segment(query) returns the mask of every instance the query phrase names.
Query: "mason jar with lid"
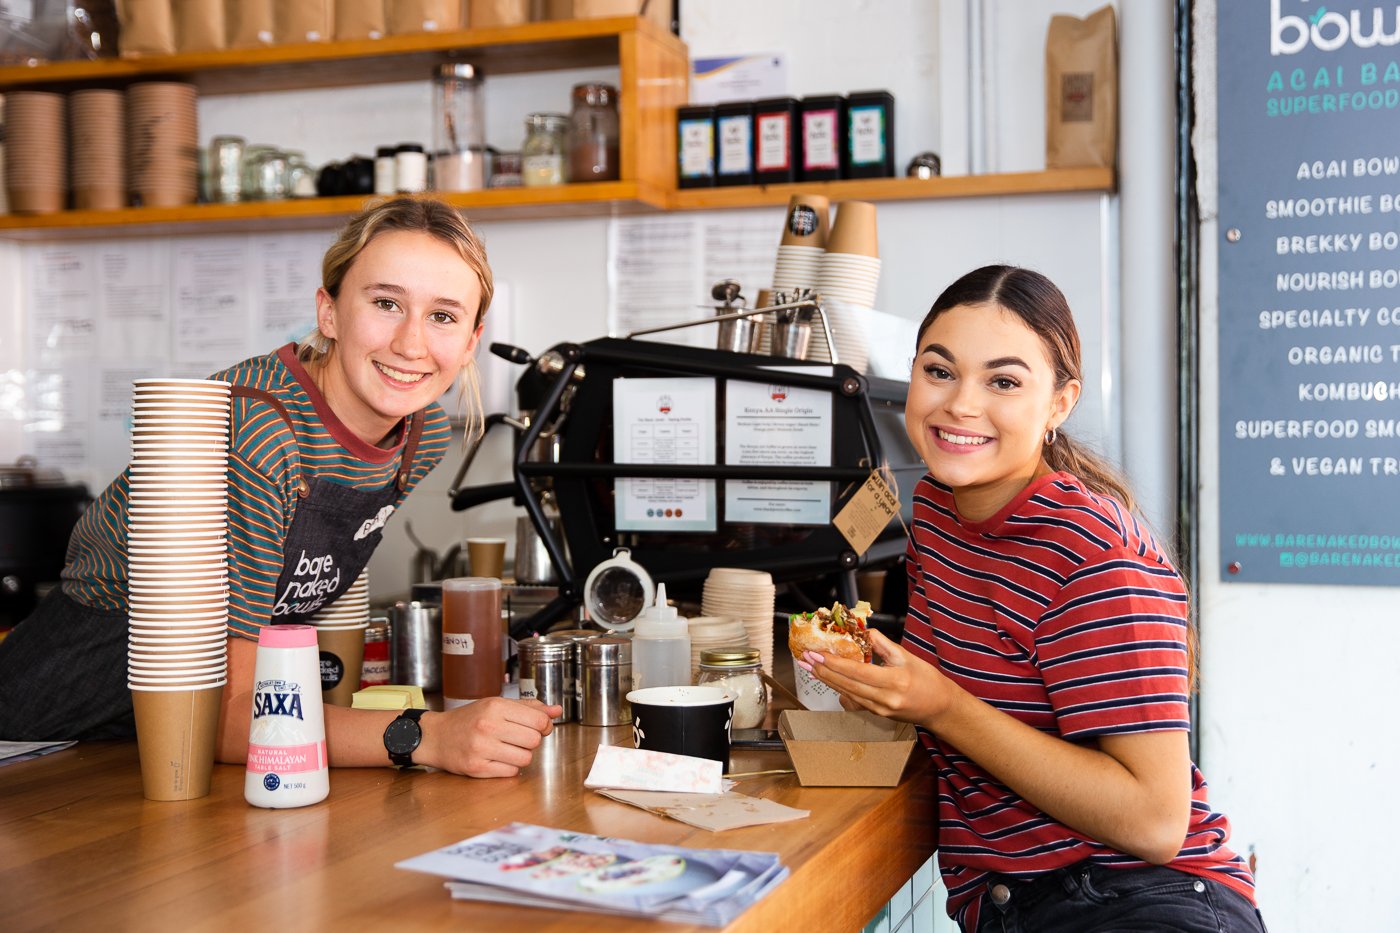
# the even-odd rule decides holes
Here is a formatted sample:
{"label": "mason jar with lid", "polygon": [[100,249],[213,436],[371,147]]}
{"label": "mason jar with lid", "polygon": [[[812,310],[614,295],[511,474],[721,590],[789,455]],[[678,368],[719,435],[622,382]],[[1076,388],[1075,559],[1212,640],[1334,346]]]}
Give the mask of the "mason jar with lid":
{"label": "mason jar with lid", "polygon": [[521,151],[522,164],[521,177],[523,186],[543,186],[563,184],[566,180],[565,169],[565,132],[569,121],[563,114],[549,113],[535,113],[529,115],[525,122],[527,132]]}
{"label": "mason jar with lid", "polygon": [[603,83],[581,83],[573,87],[568,136],[569,154],[569,181],[574,182],[616,180],[620,177],[619,156],[619,121],[617,107],[617,88]]}
{"label": "mason jar with lid", "polygon": [[768,690],[762,676],[759,650],[754,648],[732,647],[702,650],[697,684],[725,688],[734,698],[732,729],[758,728],[765,719],[768,708]]}

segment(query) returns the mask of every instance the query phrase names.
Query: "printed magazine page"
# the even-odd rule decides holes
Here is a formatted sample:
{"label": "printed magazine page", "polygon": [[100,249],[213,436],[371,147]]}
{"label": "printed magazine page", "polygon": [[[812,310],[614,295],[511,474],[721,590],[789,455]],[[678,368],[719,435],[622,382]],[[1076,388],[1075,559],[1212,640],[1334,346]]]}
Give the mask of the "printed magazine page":
{"label": "printed magazine page", "polygon": [[721,926],[731,921],[788,876],[775,854],[739,850],[699,849],[647,844],[520,823],[513,824],[399,863],[396,867],[449,877],[454,897],[528,905],[626,914]]}

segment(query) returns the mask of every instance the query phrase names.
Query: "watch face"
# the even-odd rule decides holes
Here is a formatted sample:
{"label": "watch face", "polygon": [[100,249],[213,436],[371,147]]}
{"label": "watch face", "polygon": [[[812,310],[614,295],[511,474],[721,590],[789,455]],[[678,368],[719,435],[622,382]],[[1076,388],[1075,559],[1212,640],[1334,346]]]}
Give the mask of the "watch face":
{"label": "watch face", "polygon": [[384,740],[386,748],[390,754],[401,755],[409,754],[417,748],[421,740],[421,727],[417,721],[400,717],[389,724],[385,733]]}

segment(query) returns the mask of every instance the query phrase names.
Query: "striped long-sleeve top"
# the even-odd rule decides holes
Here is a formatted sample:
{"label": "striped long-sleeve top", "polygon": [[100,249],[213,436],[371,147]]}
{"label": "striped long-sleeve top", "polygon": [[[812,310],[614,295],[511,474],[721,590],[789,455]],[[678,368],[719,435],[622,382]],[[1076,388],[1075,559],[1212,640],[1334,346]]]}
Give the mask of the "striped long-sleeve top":
{"label": "striped long-sleeve top", "polygon": [[[910,605],[903,645],[965,689],[1001,711],[1040,730],[1074,742],[1091,742],[1096,736],[1189,728],[1187,651],[1188,597],[1179,575],[1146,528],[1115,500],[1089,492],[1080,481],[1062,472],[1039,478],[994,516],[977,524],[960,519],[950,489],[926,476],[916,488],[908,564]],[[948,912],[965,929],[976,929],[988,872],[1027,878],[1087,859],[1109,867],[1138,867],[1145,863],[1061,824],[994,779],[968,757],[930,732],[919,730],[937,767],[940,870],[949,892]],[[1210,809],[1204,777],[1193,763],[1191,814],[1183,846],[1169,867],[1222,882],[1253,900],[1253,879],[1242,859],[1224,845],[1230,831],[1226,816]]]}
{"label": "striped long-sleeve top", "polygon": [[[394,480],[399,468],[403,444],[381,449],[359,439],[336,417],[296,356],[296,346],[290,344],[273,353],[248,360],[210,377],[262,390],[281,401],[291,418],[291,427],[272,406],[263,401],[236,397],[232,403],[228,480],[228,570],[230,634],[256,639],[259,628],[268,623],[283,562],[283,541],[297,512],[297,481],[314,477],[364,490],[380,489]],[[72,533],[63,578],[64,593],[81,604],[120,612],[127,607],[126,538],[129,470],[114,480],[86,511]],[[441,461],[450,442],[450,423],[440,406],[429,408],[407,485],[395,501],[396,505]]]}

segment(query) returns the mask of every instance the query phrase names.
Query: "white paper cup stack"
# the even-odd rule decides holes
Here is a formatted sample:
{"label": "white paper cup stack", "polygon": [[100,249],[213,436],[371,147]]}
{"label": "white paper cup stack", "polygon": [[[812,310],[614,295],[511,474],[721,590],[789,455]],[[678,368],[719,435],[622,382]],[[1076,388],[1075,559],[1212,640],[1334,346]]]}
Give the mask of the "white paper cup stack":
{"label": "white paper cup stack", "polygon": [[148,379],[134,383],[132,445],[128,523],[129,683],[134,692],[210,688],[224,684],[227,611],[227,454],[229,435],[229,383],[203,380]]}
{"label": "white paper cup stack", "polygon": [[881,260],[877,257],[832,252],[828,251],[823,255],[816,288],[822,298],[828,300],[835,299],[849,304],[868,308],[874,306],[880,276]]}
{"label": "white paper cup stack", "polygon": [[743,647],[750,646],[749,638],[742,619],[723,616],[701,616],[687,620],[691,649],[691,683],[698,682],[701,651],[712,648]]}
{"label": "white paper cup stack", "polygon": [[[837,299],[823,298],[821,305],[826,316],[839,362],[852,367],[858,372],[869,372],[869,347],[867,335],[867,326],[872,310],[868,307],[859,306]],[[807,357],[808,361],[830,361],[830,355],[818,321],[814,320],[812,336]]]}
{"label": "white paper cup stack", "polygon": [[744,627],[749,645],[758,648],[764,672],[772,674],[774,636],[773,621],[775,590],[771,575],[765,571],[737,568],[713,568],[707,577],[702,593],[702,613],[706,616],[721,616],[739,620]]}
{"label": "white paper cup stack", "polygon": [[229,383],[203,380],[150,379],[135,381],[127,534],[128,584],[128,683],[133,696],[145,796],[159,800],[190,799],[208,794],[218,716],[227,669],[227,455],[229,436]]}
{"label": "white paper cup stack", "polygon": [[67,170],[68,166],[66,99],[62,94],[38,91],[13,91],[6,94],[4,117],[6,129],[4,180],[9,208],[16,214],[40,214],[61,211],[65,206],[68,184]]}
{"label": "white paper cup stack", "polygon": [[777,249],[772,285],[775,290],[790,291],[797,289],[817,289],[819,282],[825,250],[819,247],[788,245],[780,245]]}
{"label": "white paper cup stack", "polygon": [[126,92],[127,118],[127,147],[131,193],[138,205],[166,207],[193,204],[197,198],[200,148],[198,142],[197,95],[195,85],[179,82],[143,82],[130,85]]}

